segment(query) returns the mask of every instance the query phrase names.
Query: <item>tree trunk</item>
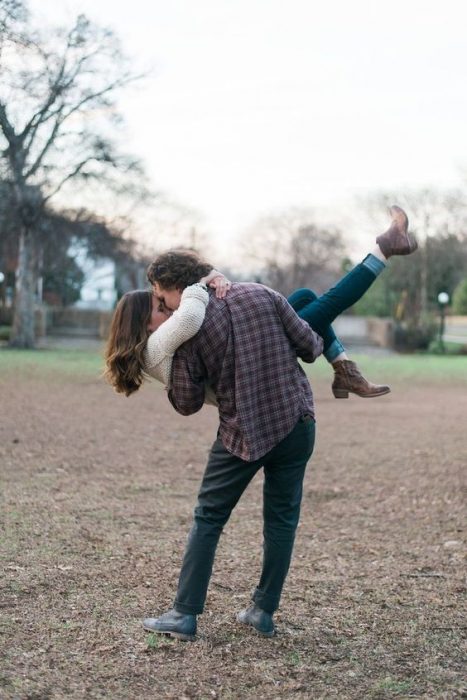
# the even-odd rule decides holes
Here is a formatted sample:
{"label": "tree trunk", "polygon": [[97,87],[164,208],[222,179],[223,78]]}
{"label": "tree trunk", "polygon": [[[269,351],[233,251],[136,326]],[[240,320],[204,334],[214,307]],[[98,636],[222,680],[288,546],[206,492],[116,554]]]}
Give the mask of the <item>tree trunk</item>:
{"label": "tree trunk", "polygon": [[35,347],[35,296],[37,276],[36,255],[36,248],[33,230],[24,223],[21,228],[19,243],[18,265],[16,273],[15,298],[12,334],[10,342],[11,347],[26,349]]}

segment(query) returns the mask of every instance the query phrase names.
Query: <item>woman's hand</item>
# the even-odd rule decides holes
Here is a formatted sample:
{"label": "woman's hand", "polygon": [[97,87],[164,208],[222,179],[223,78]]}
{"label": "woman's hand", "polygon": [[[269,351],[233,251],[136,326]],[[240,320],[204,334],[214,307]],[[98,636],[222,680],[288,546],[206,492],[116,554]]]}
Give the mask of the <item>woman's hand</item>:
{"label": "woman's hand", "polygon": [[227,292],[230,288],[232,283],[220,272],[214,269],[206,276],[199,281],[205,284],[215,290],[217,298],[221,299],[225,298]]}

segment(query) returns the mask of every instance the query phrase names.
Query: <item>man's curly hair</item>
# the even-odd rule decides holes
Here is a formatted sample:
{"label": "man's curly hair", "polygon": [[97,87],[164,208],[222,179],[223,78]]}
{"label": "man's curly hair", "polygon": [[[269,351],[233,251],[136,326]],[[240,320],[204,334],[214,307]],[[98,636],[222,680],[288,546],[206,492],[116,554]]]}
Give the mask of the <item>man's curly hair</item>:
{"label": "man's curly hair", "polygon": [[175,289],[182,290],[186,287],[197,282],[203,277],[209,274],[212,269],[212,265],[203,260],[194,251],[188,250],[179,249],[175,250],[171,250],[158,256],[149,266],[147,272],[147,277],[152,286],[156,281],[163,289],[170,290]]}

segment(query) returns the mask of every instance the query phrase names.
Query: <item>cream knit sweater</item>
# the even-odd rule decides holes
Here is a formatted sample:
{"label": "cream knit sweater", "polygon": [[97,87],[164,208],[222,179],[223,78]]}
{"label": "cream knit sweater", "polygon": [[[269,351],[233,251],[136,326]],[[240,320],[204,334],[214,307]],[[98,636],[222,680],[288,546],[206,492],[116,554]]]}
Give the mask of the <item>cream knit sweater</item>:
{"label": "cream knit sweater", "polygon": [[182,294],[179,308],[155,331],[149,337],[144,354],[144,370],[147,374],[163,383],[167,387],[170,381],[172,362],[173,356],[178,347],[191,338],[199,331],[204,320],[207,305],[209,301],[209,295],[204,286],[197,283],[185,288]]}

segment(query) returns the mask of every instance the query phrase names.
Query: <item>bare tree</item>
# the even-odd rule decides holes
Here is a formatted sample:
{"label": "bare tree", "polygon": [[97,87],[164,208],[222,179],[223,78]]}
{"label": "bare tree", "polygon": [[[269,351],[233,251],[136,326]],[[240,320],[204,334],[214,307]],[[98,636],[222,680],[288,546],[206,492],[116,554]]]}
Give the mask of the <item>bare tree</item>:
{"label": "bare tree", "polygon": [[0,5],[0,54],[3,48],[3,40],[9,31],[10,32],[13,27],[25,19],[26,11],[22,0],[1,0]]}
{"label": "bare tree", "polygon": [[321,293],[339,273],[345,253],[345,247],[342,235],[338,229],[317,225],[314,210],[306,208],[290,208],[259,219],[245,234],[243,242],[244,252],[251,266],[255,265],[257,277],[270,286],[286,294],[299,287],[311,287]]}
{"label": "bare tree", "polygon": [[387,284],[392,285],[393,291],[398,289],[400,295],[404,292],[406,315],[415,326],[427,315],[439,291],[451,291],[461,278],[467,260],[467,198],[461,190],[445,190],[429,188],[423,188],[396,192],[380,192],[372,195],[364,201],[369,217],[373,219],[395,202],[404,207],[409,215],[411,230],[416,234],[420,244],[419,251],[409,267],[399,260],[393,260],[391,279]]}
{"label": "bare tree", "polygon": [[115,105],[118,92],[137,77],[130,71],[117,39],[111,31],[96,26],[83,16],[79,16],[71,29],[49,28],[45,32],[36,30],[31,24],[21,0],[0,0],[0,67],[1,73],[0,108],[0,178],[10,189],[17,224],[19,247],[12,343],[18,347],[34,347],[34,323],[33,315],[37,268],[41,245],[40,220],[46,206],[60,192],[69,185],[97,183],[113,189],[125,188],[125,177],[140,171],[137,161],[121,154],[115,142],[110,136],[122,122]]}

